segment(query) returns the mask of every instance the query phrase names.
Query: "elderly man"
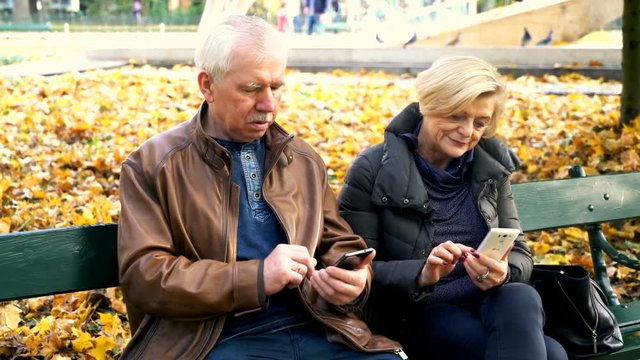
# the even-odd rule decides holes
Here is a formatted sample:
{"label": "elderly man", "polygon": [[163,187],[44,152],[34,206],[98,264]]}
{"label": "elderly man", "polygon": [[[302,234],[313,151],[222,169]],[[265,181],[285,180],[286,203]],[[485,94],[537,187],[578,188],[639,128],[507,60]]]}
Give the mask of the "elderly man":
{"label": "elderly man", "polygon": [[300,139],[286,133],[275,121],[284,84],[287,49],[281,34],[264,20],[249,16],[232,16],[220,24],[196,51],[195,62],[199,69],[198,84],[205,100],[193,119],[146,142],[123,163],[121,179],[121,212],[118,245],[121,281],[134,334],[121,359],[384,359],[397,359],[403,354],[398,343],[371,333],[366,325],[354,314],[366,299],[372,274],[370,266],[373,253],[352,270],[332,266],[343,253],[365,248],[365,244],[338,215],[336,201],[327,181],[326,168],[319,155]]}

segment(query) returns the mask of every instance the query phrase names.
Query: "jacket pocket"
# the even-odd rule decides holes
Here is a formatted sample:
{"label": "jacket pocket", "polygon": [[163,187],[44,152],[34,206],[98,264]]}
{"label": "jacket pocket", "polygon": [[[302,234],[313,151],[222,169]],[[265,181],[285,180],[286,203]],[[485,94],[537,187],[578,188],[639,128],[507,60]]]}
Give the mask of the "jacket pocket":
{"label": "jacket pocket", "polygon": [[146,315],[141,324],[120,358],[121,360],[136,359],[148,359],[152,360],[161,359],[187,359],[191,360],[204,358],[214,343],[221,329],[215,330],[216,319],[201,321],[183,321]]}

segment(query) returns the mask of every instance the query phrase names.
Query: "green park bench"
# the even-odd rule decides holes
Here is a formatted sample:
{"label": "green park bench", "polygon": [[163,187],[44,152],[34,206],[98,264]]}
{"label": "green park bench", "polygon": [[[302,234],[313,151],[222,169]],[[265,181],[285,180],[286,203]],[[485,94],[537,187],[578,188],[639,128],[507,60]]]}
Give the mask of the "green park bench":
{"label": "green park bench", "polygon": [[[579,166],[572,169],[574,178],[513,184],[513,190],[524,232],[575,226],[584,226],[588,232],[595,272],[595,277],[610,299],[610,308],[617,318],[623,334],[625,345],[624,349],[612,354],[592,359],[625,360],[640,360],[640,301],[621,304],[611,289],[605,266],[604,251],[612,260],[639,269],[639,261],[616,251],[607,241],[601,229],[602,223],[631,219],[640,219],[640,172],[585,177]],[[19,232],[0,235],[0,301],[14,300],[47,295],[118,286],[118,271],[116,245],[117,224],[102,225]]]}

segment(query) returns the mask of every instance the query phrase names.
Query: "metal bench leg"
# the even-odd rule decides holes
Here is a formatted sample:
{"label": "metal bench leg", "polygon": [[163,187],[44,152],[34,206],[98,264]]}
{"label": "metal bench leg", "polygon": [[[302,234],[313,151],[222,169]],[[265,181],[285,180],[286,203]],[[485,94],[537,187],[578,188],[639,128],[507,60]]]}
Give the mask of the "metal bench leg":
{"label": "metal bench leg", "polygon": [[601,245],[602,241],[606,242],[601,226],[597,224],[586,226],[589,236],[589,242],[594,270],[594,276],[596,281],[607,297],[609,301],[610,305],[619,305],[620,302],[617,296],[613,291],[611,286]]}

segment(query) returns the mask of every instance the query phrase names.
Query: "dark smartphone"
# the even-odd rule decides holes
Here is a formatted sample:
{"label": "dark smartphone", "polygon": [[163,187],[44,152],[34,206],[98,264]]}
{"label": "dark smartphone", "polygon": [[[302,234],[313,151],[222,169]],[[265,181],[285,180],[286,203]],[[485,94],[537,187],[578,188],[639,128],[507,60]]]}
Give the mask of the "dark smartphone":
{"label": "dark smartphone", "polygon": [[365,258],[375,250],[372,248],[368,248],[364,249],[346,253],[334,264],[334,266],[349,270],[355,269],[360,263]]}

